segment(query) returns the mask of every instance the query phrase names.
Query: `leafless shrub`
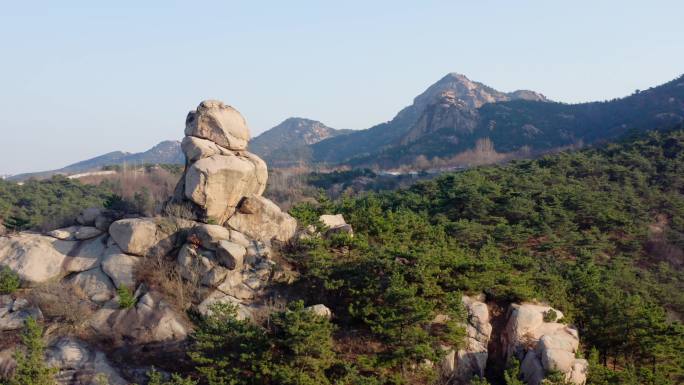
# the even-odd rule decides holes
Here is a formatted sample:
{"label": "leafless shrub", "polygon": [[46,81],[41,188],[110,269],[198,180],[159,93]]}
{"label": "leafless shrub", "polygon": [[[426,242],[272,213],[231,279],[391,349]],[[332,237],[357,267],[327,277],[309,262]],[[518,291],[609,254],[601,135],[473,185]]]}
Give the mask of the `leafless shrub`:
{"label": "leafless shrub", "polygon": [[144,282],[150,289],[160,292],[170,303],[177,310],[182,312],[188,309],[195,302],[199,300],[200,296],[200,285],[195,282],[191,282],[184,280],[179,271],[177,263],[172,259],[168,257],[149,257],[143,259],[135,268],[134,275],[137,282]]}
{"label": "leafless shrub", "polygon": [[273,314],[279,312],[283,311],[287,309],[287,301],[285,297],[279,296],[272,296],[263,301],[262,305],[252,311],[253,319],[257,324],[263,325],[267,328],[270,328],[270,322]]}
{"label": "leafless shrub", "polygon": [[30,301],[36,304],[41,310],[46,319],[50,322],[58,323],[62,327],[72,331],[78,330],[83,327],[94,311],[95,307],[93,303],[89,301],[87,295],[77,286],[65,283],[60,283],[54,282],[41,285],[31,290],[29,296]]}
{"label": "leafless shrub", "polygon": [[306,179],[306,174],[311,170],[299,167],[300,168],[278,169],[270,170],[268,184],[264,195],[279,205],[283,210],[287,210],[294,205],[308,199],[307,197],[315,196],[315,188],[307,184]]}
{"label": "leafless shrub", "polygon": [[111,188],[114,193],[132,202],[136,202],[143,214],[148,215],[153,215],[157,207],[171,196],[180,176],[160,167],[141,167],[143,168],[129,169],[125,168],[117,173],[108,175],[98,175],[86,176],[78,179],[83,183],[95,185],[104,184]]}

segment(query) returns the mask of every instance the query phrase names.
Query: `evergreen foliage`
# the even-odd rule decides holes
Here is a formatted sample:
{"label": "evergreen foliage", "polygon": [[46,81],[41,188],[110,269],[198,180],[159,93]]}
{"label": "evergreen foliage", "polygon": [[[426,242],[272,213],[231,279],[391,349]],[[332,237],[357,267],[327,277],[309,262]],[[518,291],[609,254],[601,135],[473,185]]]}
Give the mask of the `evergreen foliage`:
{"label": "evergreen foliage", "polygon": [[10,294],[17,290],[20,286],[20,279],[18,275],[8,267],[4,266],[0,266],[0,295]]}
{"label": "evergreen foliage", "polygon": [[370,364],[371,369],[377,376],[388,371],[405,373],[425,359],[433,360],[439,353],[430,348],[445,336],[436,336],[428,321],[437,314],[448,312],[455,292],[486,293],[488,300],[506,303],[533,299],[546,301],[565,313],[565,321],[577,325],[584,346],[595,351],[601,367],[591,381],[606,383],[626,382],[672,384],[684,382],[684,327],[677,319],[684,314],[684,156],[684,130],[674,130],[627,138],[622,142],[576,152],[564,152],[534,160],[517,161],[507,165],[482,167],[449,174],[398,191],[373,193],[319,205],[305,204],[290,211],[299,218],[314,218],[323,213],[342,213],[355,230],[355,238],[341,246],[326,238],[304,241],[287,255],[302,271],[301,285],[307,299],[332,306],[342,329],[362,333],[377,346],[373,352],[359,352]]}
{"label": "evergreen foliage", "polygon": [[7,385],[55,385],[54,377],[55,369],[47,367],[44,361],[45,342],[43,340],[43,332],[42,328],[34,319],[29,317],[26,321],[24,331],[22,334],[21,339],[24,350],[17,350],[15,355],[16,367],[14,374],[9,380]]}

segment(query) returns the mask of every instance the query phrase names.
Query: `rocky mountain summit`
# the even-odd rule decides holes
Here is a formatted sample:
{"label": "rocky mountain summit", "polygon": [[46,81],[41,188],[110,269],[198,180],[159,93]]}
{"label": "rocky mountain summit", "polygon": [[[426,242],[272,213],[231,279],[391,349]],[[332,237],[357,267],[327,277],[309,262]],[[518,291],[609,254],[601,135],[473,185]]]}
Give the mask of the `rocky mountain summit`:
{"label": "rocky mountain summit", "polygon": [[[630,131],[641,131],[655,128],[668,129],[684,122],[684,82],[682,76],[667,83],[617,99],[576,104],[557,103],[534,91],[521,90],[505,93],[469,79],[463,75],[451,73],[441,79],[415,98],[412,104],[404,108],[391,121],[346,135],[327,139],[311,145],[312,163],[339,164],[358,167],[392,168],[414,163],[418,157],[450,159],[473,150],[479,140],[490,140],[497,152],[513,154],[518,152],[538,154],[570,146],[580,146],[616,138]],[[451,166],[469,166],[458,163]]]}
{"label": "rocky mountain summit", "polygon": [[[499,91],[482,83],[471,80],[461,73],[448,73],[413,99],[412,104],[399,111],[393,119],[388,122],[379,124],[368,129],[355,131],[348,135],[330,138],[312,145],[313,157],[313,162],[338,163],[361,158],[372,157],[383,151],[401,144],[405,136],[413,126],[420,123],[435,105],[441,105],[445,94],[459,103],[461,109],[470,113],[483,106],[488,104],[512,101],[546,102],[550,101],[543,95],[534,91],[524,90],[519,90],[508,93]],[[469,120],[468,125],[473,125]],[[451,123],[460,123],[455,121]]]}

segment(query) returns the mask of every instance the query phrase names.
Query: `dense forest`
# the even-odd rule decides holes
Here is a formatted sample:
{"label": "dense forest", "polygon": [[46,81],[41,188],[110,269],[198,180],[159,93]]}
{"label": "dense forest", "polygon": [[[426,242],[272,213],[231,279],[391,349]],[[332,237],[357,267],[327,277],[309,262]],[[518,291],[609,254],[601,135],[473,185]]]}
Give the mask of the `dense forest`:
{"label": "dense forest", "polygon": [[435,359],[435,337],[424,332],[436,313],[453,310],[453,292],[485,293],[489,302],[500,303],[533,299],[546,301],[563,311],[577,327],[583,340],[585,356],[591,360],[590,384],[676,384],[684,380],[684,329],[681,322],[684,311],[684,195],[684,130],[666,133],[653,133],[600,148],[549,156],[536,160],[518,161],[505,166],[482,167],[448,175],[395,192],[373,193],[360,197],[300,206],[292,210],[306,224],[323,212],[342,212],[357,232],[354,239],[317,240],[288,254],[302,270],[302,285],[310,301],[326,302],[340,317],[341,335],[362,335],[370,341],[353,354],[355,362],[367,362],[374,374],[397,373],[423,359]]}
{"label": "dense forest", "polygon": [[[463,340],[461,294],[485,293],[487,303],[494,307],[525,300],[544,301],[563,311],[580,332],[583,356],[590,361],[589,384],[678,384],[684,382],[684,164],[684,129],[663,132],[652,132],[598,148],[559,153],[534,160],[517,161],[501,166],[486,166],[448,174],[394,191],[370,192],[331,200],[323,196],[295,206],[290,211],[304,226],[322,227],[317,218],[322,213],[341,213],[354,228],[354,237],[344,234],[303,239],[286,246],[277,257],[294,269],[296,276],[274,288],[290,300],[288,307],[272,313],[263,324],[237,320],[234,307],[219,306],[206,318],[192,314],[196,328],[189,341],[189,368],[167,380],[151,372],[150,383],[193,385],[198,382],[213,385],[238,384],[430,384],[439,380],[435,364],[444,353],[440,345],[456,346]],[[58,176],[48,181],[30,181],[23,185],[0,182],[0,215],[14,229],[37,227],[47,217],[59,217],[91,205],[117,206],[124,203],[111,185],[88,186]],[[475,382],[519,384],[515,364]],[[330,321],[303,310],[305,304],[321,303],[331,308],[335,317]],[[310,181],[320,187],[339,182],[348,174],[339,173],[332,176],[312,175]],[[24,340],[39,347],[39,330],[32,324]],[[431,327],[437,314],[448,314],[451,320],[442,327]],[[36,370],[29,361],[21,361],[26,374]],[[139,194],[138,204],[143,205],[146,198]]]}

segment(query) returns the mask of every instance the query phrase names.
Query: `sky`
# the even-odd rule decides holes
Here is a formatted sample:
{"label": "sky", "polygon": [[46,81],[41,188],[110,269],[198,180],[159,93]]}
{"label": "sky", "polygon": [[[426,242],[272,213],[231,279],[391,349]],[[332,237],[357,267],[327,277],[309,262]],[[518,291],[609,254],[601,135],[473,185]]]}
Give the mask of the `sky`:
{"label": "sky", "polygon": [[52,169],[111,151],[143,151],[164,139],[182,139],[186,113],[204,99],[219,99],[237,108],[246,117],[253,136],[292,116],[312,118],[335,128],[363,129],[390,119],[417,95],[449,72],[458,72],[499,90],[532,89],[560,102],[577,102],[610,99],[661,84],[684,73],[684,1],[529,1],[525,0],[435,1],[296,1],[58,1],[0,1],[0,175]]}

